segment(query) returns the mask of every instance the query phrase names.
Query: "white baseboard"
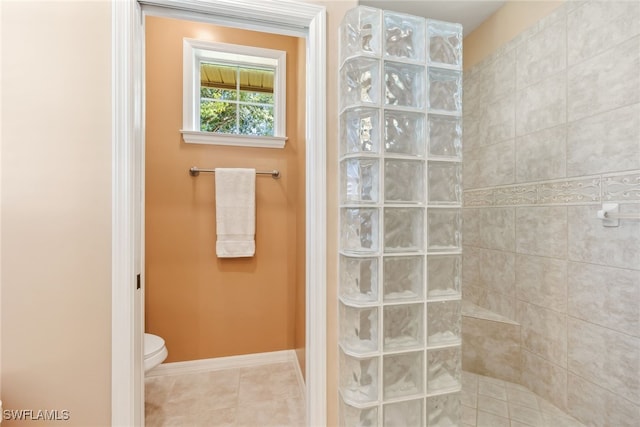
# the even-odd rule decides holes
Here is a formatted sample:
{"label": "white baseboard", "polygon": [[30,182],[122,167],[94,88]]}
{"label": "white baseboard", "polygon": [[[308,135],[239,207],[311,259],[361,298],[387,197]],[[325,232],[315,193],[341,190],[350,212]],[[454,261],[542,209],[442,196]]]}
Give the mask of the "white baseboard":
{"label": "white baseboard", "polygon": [[298,384],[300,388],[302,396],[304,396],[306,402],[307,400],[307,394],[306,383],[303,375],[301,369],[300,364],[295,354],[295,350],[292,350],[294,355],[294,362],[297,380],[298,380]]}
{"label": "white baseboard", "polygon": [[164,363],[154,368],[145,374],[146,377],[153,377],[207,371],[212,371],[237,368],[252,367],[268,364],[288,362],[295,362],[298,378],[302,388],[305,390],[304,383],[297,358],[294,350],[284,350],[280,351],[270,352],[233,356],[180,362]]}

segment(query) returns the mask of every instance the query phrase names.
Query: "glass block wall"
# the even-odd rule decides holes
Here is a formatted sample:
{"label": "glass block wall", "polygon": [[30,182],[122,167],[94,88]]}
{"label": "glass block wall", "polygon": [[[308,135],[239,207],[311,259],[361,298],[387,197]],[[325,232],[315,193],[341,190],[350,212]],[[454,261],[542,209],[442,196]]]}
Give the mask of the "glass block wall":
{"label": "glass block wall", "polygon": [[461,386],[461,275],[462,29],[460,25],[359,6],[348,12],[340,28],[340,186],[339,327],[340,423],[344,426],[454,426],[459,424],[459,393]]}

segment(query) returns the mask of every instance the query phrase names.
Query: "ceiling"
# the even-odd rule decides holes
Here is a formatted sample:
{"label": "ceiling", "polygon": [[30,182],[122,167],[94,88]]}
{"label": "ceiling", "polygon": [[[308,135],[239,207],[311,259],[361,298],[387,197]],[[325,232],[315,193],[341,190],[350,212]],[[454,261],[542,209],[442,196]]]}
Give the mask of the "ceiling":
{"label": "ceiling", "polygon": [[359,5],[371,6],[386,10],[390,10],[428,18],[463,24],[464,35],[466,36],[503,5],[507,1],[463,0],[450,0],[446,1],[440,0],[359,0]]}

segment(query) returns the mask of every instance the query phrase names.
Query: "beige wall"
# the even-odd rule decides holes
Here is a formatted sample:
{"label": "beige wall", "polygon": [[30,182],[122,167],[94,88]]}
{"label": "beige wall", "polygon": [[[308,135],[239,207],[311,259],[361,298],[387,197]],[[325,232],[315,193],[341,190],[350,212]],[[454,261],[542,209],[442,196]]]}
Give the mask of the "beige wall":
{"label": "beige wall", "polygon": [[[110,425],[111,361],[111,254],[111,162],[110,59],[111,15],[109,2],[34,2],[2,1],[2,38],[2,242],[2,298],[1,315],[2,337],[2,397],[4,409],[68,409],[72,418],[64,425]],[[2,425],[16,425],[20,423],[3,421]],[[45,425],[42,421],[22,424]]]}
{"label": "beige wall", "polygon": [[[168,362],[190,360],[292,349],[296,347],[296,331],[304,330],[304,311],[297,310],[298,293],[304,294],[304,110],[299,108],[298,99],[305,94],[298,91],[305,58],[298,58],[298,38],[214,26],[202,23],[149,16],[146,21],[146,258],[145,303],[146,330],[164,338],[169,352]],[[282,50],[287,51],[287,134],[289,138],[284,149],[261,149],[184,143],[179,132],[182,126],[182,51],[184,37]],[[280,169],[282,178],[275,180],[265,175],[256,177],[256,255],[250,258],[217,258],[215,254],[216,229],[214,183],[214,175],[202,174],[196,178],[189,176],[188,168],[193,165],[205,168],[226,167],[251,167],[263,170]],[[302,328],[297,325],[296,315],[301,316]]]}
{"label": "beige wall", "polygon": [[541,18],[547,15],[561,4],[564,0],[548,1],[535,0],[527,1],[507,1],[505,5],[499,9],[464,39],[463,44],[463,66],[465,70],[478,63],[501,46],[535,23]]}

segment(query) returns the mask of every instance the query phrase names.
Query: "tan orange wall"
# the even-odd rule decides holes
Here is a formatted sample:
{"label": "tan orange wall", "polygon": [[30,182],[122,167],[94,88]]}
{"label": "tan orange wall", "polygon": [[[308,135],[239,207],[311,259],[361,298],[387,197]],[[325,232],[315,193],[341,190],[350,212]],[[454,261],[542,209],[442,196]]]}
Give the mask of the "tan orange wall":
{"label": "tan orange wall", "polygon": [[[1,372],[3,409],[70,410],[70,420],[53,423],[64,426],[109,426],[111,422],[111,28],[111,6],[109,2],[1,1],[0,31],[2,42],[1,80],[2,196],[2,241]],[[3,420],[2,426],[44,426],[52,423],[37,421],[14,422]]]}
{"label": "tan orange wall", "polygon": [[[162,336],[166,341],[169,352],[168,362],[292,349],[296,348],[297,309],[300,287],[304,288],[304,251],[299,251],[304,245],[304,193],[304,134],[299,128],[299,98],[298,65],[305,60],[298,57],[298,38],[218,27],[206,24],[153,17],[148,17],[146,23],[146,115],[146,331]],[[180,132],[182,124],[182,41],[184,37],[269,48],[287,51],[287,143],[285,149],[263,149],[192,144],[183,143]],[[195,165],[204,168],[227,167],[253,167],[257,169],[279,169],[283,177],[277,181],[265,175],[256,178],[256,254],[253,258],[218,259],[215,254],[215,218],[214,175],[202,174],[196,178],[189,176],[188,168]]]}
{"label": "tan orange wall", "polygon": [[468,69],[492,53],[501,46],[512,39],[563,3],[563,0],[554,1],[507,1],[504,6],[499,9],[464,39],[463,44],[463,69]]}

